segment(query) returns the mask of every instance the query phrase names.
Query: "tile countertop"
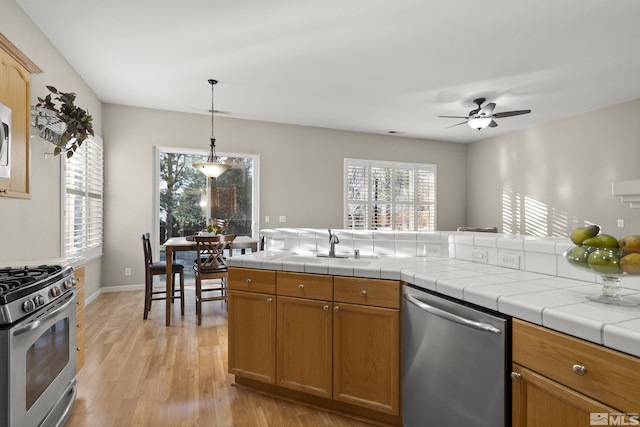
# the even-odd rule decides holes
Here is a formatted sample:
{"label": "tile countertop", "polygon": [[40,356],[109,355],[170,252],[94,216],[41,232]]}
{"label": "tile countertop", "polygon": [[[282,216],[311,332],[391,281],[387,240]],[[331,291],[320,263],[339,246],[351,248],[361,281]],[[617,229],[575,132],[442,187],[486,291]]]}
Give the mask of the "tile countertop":
{"label": "tile countertop", "polygon": [[[262,251],[255,253],[228,258],[229,266],[272,270],[398,280],[495,310],[514,317],[640,357],[640,307],[619,307],[588,301],[585,296],[602,292],[599,284],[450,258],[428,257],[414,257],[400,258],[384,257],[355,260],[333,259]],[[640,288],[635,280],[633,287],[626,287],[624,278],[622,284],[622,295],[640,303]]]}
{"label": "tile countertop", "polygon": [[0,268],[7,267],[16,268],[25,267],[23,266],[35,267],[43,265],[55,265],[70,266],[73,268],[77,268],[84,264],[85,260],[83,257],[77,256],[73,256],[71,257],[36,258],[24,258],[12,260],[4,260],[0,261]]}

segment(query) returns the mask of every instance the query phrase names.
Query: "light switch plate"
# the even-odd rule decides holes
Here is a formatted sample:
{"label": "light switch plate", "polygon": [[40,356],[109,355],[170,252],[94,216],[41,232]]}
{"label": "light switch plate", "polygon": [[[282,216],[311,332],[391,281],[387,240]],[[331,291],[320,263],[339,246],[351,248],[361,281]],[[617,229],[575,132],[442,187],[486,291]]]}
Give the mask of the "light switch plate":
{"label": "light switch plate", "polygon": [[487,250],[477,249],[473,249],[472,252],[472,260],[473,262],[484,263],[488,263],[488,252]]}

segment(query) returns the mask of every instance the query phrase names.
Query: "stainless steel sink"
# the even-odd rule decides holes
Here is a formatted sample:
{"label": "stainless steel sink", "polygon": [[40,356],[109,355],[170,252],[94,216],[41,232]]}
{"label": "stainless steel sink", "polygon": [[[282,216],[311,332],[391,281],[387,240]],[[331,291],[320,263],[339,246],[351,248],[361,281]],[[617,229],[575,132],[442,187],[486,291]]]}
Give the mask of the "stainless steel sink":
{"label": "stainless steel sink", "polygon": [[288,262],[296,262],[308,264],[324,264],[339,265],[360,266],[364,266],[370,264],[372,260],[370,259],[337,258],[323,257],[314,256],[310,255],[291,255],[280,258],[281,261]]}

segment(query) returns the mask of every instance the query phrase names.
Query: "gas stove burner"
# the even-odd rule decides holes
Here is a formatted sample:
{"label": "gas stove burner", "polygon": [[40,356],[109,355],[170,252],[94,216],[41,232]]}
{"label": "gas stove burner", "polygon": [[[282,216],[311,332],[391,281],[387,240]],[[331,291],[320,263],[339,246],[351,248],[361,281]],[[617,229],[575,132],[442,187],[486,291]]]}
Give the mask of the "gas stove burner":
{"label": "gas stove burner", "polygon": [[0,303],[12,300],[14,294],[22,296],[34,292],[43,287],[51,280],[55,280],[64,267],[57,265],[41,265],[37,266],[28,266],[16,268],[0,268]]}

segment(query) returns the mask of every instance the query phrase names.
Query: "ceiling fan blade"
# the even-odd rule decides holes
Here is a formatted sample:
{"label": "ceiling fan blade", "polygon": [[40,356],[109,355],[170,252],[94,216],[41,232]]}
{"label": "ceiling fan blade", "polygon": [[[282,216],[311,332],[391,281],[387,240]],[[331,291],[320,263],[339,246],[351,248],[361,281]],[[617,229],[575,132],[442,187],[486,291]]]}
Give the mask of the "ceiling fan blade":
{"label": "ceiling fan blade", "polygon": [[498,126],[497,121],[496,123],[493,119],[488,126],[489,127],[496,127]]}
{"label": "ceiling fan blade", "polygon": [[520,115],[527,114],[531,112],[531,110],[519,110],[517,111],[512,111],[497,113],[492,116],[495,118],[499,118],[510,117]]}
{"label": "ceiling fan blade", "polygon": [[490,103],[485,106],[481,108],[478,112],[478,114],[483,115],[491,115],[496,105],[495,103]]}
{"label": "ceiling fan blade", "polygon": [[437,116],[440,118],[454,118],[469,119],[469,117],[465,116],[451,116],[445,115],[447,116]]}
{"label": "ceiling fan blade", "polygon": [[451,126],[446,127],[445,129],[447,129],[458,126],[464,124],[465,124],[469,121],[463,121],[465,122],[461,122]]}

